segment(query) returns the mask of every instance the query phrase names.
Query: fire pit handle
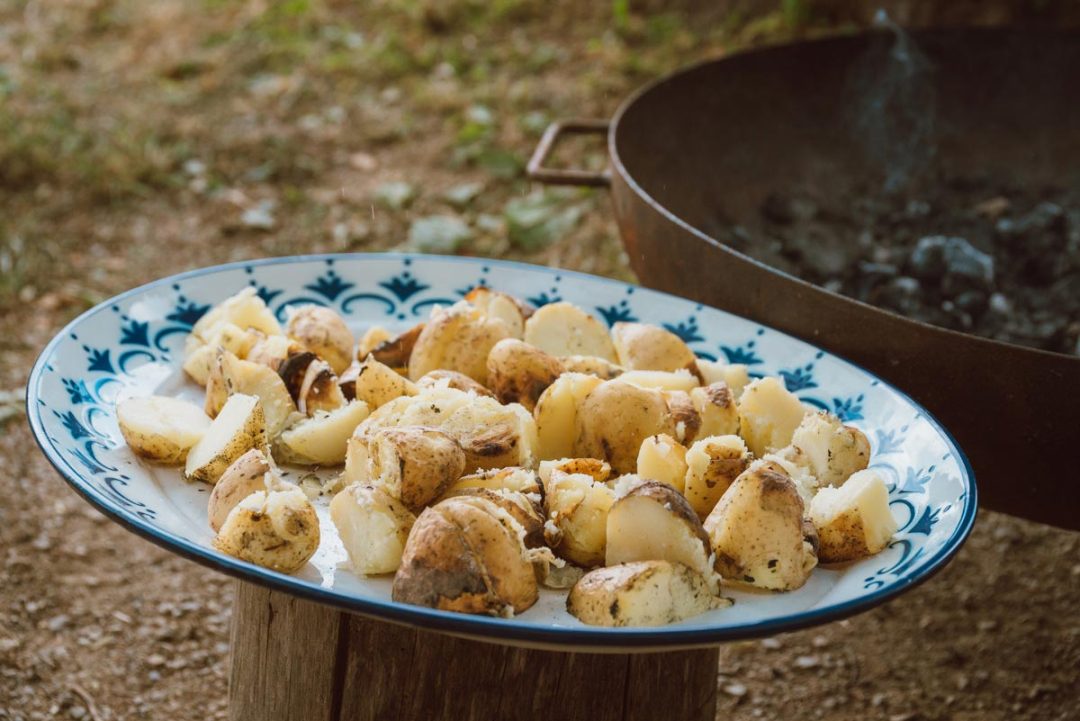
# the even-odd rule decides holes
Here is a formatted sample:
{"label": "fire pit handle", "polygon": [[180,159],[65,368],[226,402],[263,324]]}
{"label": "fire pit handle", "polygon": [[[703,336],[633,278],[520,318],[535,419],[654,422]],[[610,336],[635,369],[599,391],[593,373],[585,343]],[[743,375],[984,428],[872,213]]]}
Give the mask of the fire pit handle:
{"label": "fire pit handle", "polygon": [[608,120],[584,119],[571,119],[552,122],[546,129],[527,165],[526,172],[528,179],[546,184],[605,187],[611,184],[611,176],[609,171],[596,172],[574,169],[558,169],[546,168],[543,164],[554,148],[561,134],[607,134],[609,127]]}

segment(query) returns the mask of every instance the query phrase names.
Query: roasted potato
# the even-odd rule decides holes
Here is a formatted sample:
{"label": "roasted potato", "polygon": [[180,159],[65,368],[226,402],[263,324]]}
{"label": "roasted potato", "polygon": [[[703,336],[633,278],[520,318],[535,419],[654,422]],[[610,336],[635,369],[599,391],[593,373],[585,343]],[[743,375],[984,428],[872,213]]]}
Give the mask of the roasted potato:
{"label": "roasted potato", "polygon": [[347,402],[336,375],[328,364],[308,350],[288,357],[278,368],[278,372],[300,413],[311,416],[318,411],[330,411],[344,406]]}
{"label": "roasted potato", "polygon": [[430,371],[442,369],[456,371],[466,375],[484,386],[488,385],[487,357],[493,346],[502,339],[513,337],[513,331],[503,320],[485,315],[482,311],[463,301],[449,308],[436,308],[417,339],[409,360],[408,370],[409,378],[415,381]]}
{"label": "roasted potato", "polygon": [[792,481],[777,464],[766,462],[756,462],[736,479],[703,523],[716,555],[716,567],[724,578],[771,590],[788,591],[802,587],[818,562],[812,544],[807,540],[803,525],[804,505]]}
{"label": "roasted potato", "polygon": [[[216,329],[214,337],[205,343],[194,336],[189,336],[186,349],[183,369],[198,385],[205,386],[219,353],[224,350],[232,353],[241,358],[246,357],[257,344],[262,343],[267,336],[252,329],[243,329],[230,322],[224,322]],[[271,336],[277,338],[281,336]]]}
{"label": "roasted potato", "polygon": [[538,598],[538,585],[535,572],[523,540],[525,532],[509,514],[490,501],[476,497],[459,497],[445,500],[424,510],[410,532],[392,588],[392,597],[395,601],[445,610],[502,616],[508,616],[528,610]]}
{"label": "roasted potato", "polygon": [[805,461],[805,465],[821,485],[838,486],[853,474],[868,467],[870,456],[870,445],[866,436],[858,429],[845,425],[834,415],[823,411],[818,413],[809,413],[804,417],[792,436],[791,446],[798,451],[791,458],[795,462]]}
{"label": "roasted potato", "polygon": [[524,494],[539,494],[541,489],[537,473],[529,469],[518,467],[507,467],[503,468],[482,470],[459,478],[444,491],[443,498],[451,497],[469,489],[485,489],[513,491]]}
{"label": "roasted potato", "polygon": [[387,489],[391,496],[401,500],[411,510],[418,511],[438,497],[463,474],[466,463],[465,453],[455,439],[438,430],[417,426],[380,429],[373,437],[369,449],[372,482]]}
{"label": "roasted potato", "polygon": [[[558,555],[580,566],[587,567],[602,565],[605,559],[607,514],[615,499],[615,493],[611,487],[584,473],[568,473],[548,468],[550,474],[544,482],[545,494],[544,503],[548,519],[559,532],[558,542],[553,549]],[[543,479],[544,468],[540,471]]]}
{"label": "roasted potato", "polygon": [[564,372],[569,373],[580,373],[595,376],[602,380],[609,380],[617,377],[625,371],[616,364],[603,358],[595,356],[575,355],[558,357],[563,366]]}
{"label": "roasted potato", "polygon": [[289,315],[285,331],[286,335],[327,362],[335,374],[341,374],[352,362],[355,339],[342,317],[332,309],[314,305],[288,308]]}
{"label": "roasted potato", "polygon": [[687,451],[685,457],[687,470],[684,485],[684,494],[700,518],[705,519],[736,478],[744,472],[750,463],[751,455],[742,439],[735,435],[706,437],[694,443]]}
{"label": "roasted potato", "polygon": [[441,370],[437,370],[427,373],[416,381],[415,385],[420,390],[442,387],[443,388],[450,388],[466,392],[471,392],[477,395],[495,398],[495,394],[489,389],[463,374],[455,371]]}
{"label": "roasted potato", "polygon": [[267,366],[240,359],[228,351],[219,353],[206,386],[205,411],[212,417],[216,416],[231,394],[239,393],[258,397],[265,417],[268,437],[271,441],[277,438],[285,427],[297,419],[298,410],[280,376]]}
{"label": "roasted potato", "polygon": [[690,443],[701,434],[702,416],[695,407],[693,400],[687,392],[675,390],[661,391],[665,401],[675,429],[674,437],[681,443]]}
{"label": "roasted potato", "polygon": [[612,467],[606,462],[593,458],[560,458],[562,459],[542,461],[539,465],[538,473],[542,486],[546,489],[554,473],[559,472],[563,474],[583,474],[600,483],[607,483],[611,478]]}
{"label": "roasted potato", "polygon": [[416,395],[419,391],[416,385],[386,365],[375,360],[373,356],[369,356],[356,366],[356,373],[352,383],[353,397],[364,402],[373,410],[398,397]]}
{"label": "roasted potato", "polygon": [[211,419],[195,405],[182,400],[163,396],[151,396],[143,398],[130,398],[117,403],[116,414],[119,428],[124,439],[135,454],[153,462],[172,465],[183,463],[192,447],[198,443],[211,426]]}
{"label": "roasted potato", "polygon": [[696,356],[686,343],[674,333],[656,325],[640,323],[619,322],[612,325],[611,334],[617,356],[617,362],[627,370],[674,371],[686,370],[697,372]]}
{"label": "roasted potato", "polygon": [[370,575],[393,573],[398,569],[409,534],[416,520],[414,515],[398,500],[394,498],[382,487],[368,485],[352,484],[335,495],[329,506],[331,520],[338,532],[347,553],[352,570],[359,574]]}
{"label": "roasted potato", "polygon": [[293,573],[305,565],[317,549],[320,541],[320,528],[316,511],[304,493],[298,487],[280,490],[258,491],[246,497],[230,511],[213,541],[214,547],[221,552],[261,566],[285,573]]}
{"label": "roasted potato", "polygon": [[282,335],[282,328],[261,297],[257,295],[255,287],[246,287],[239,292],[217,305],[199,319],[192,328],[191,336],[204,343],[209,343],[217,334],[223,325],[229,323],[242,329],[254,329],[268,335]]}
{"label": "roasted potato", "polygon": [[744,364],[728,364],[699,358],[696,360],[697,374],[703,385],[709,385],[719,382],[725,382],[729,387],[737,402],[743,390],[750,381],[748,366]]}
{"label": "roasted potato", "polygon": [[532,467],[536,465],[538,441],[536,424],[531,414],[518,404],[501,405],[494,399],[471,397],[470,401],[457,409],[437,427],[455,439],[465,452],[466,462],[465,472],[470,473],[479,469],[498,468],[510,466]]}
{"label": "roasted potato", "polygon": [[254,396],[242,394],[231,395],[221,411],[206,430],[203,436],[189,451],[186,459],[184,475],[189,480],[214,484],[234,461],[249,450],[256,448],[267,452],[267,437],[265,419],[259,399]]}
{"label": "roasted potato", "polygon": [[790,443],[795,430],[801,422],[807,410],[795,395],[788,391],[781,380],[774,377],[765,377],[754,381],[747,386],[738,400],[737,407],[740,420],[740,433],[750,450],[758,457],[783,448]]}
{"label": "roasted potato", "polygon": [[231,510],[245,498],[255,492],[270,490],[274,483],[268,483],[267,474],[273,474],[272,461],[259,449],[251,449],[239,457],[227,468],[213,488],[208,501],[208,523],[215,532],[220,530]]}
{"label": "roasted potato", "polygon": [[737,434],[740,429],[740,419],[734,395],[726,383],[721,381],[702,387],[692,389],[689,393],[692,402],[701,419],[696,438],[701,437]]}
{"label": "roasted potato", "polygon": [[873,470],[859,470],[838,487],[823,486],[814,497],[810,505],[809,516],[819,538],[819,557],[822,562],[841,562],[855,560],[878,553],[888,545],[897,528],[897,523],[890,510],[887,487],[881,477]]}
{"label": "roasted potato", "polygon": [[578,447],[578,425],[577,421],[579,409],[590,392],[603,382],[598,377],[577,373],[564,373],[541,394],[534,409],[539,444],[538,457],[544,460],[563,458],[577,455]]}
{"label": "roasted potato", "polygon": [[474,488],[460,488],[451,494],[447,494],[444,498],[459,497],[476,497],[488,500],[510,515],[521,527],[524,533],[522,539],[527,549],[539,549],[545,547],[548,542],[545,532],[545,516],[539,502],[539,496],[534,493],[532,498],[527,494],[507,489]]}
{"label": "roasted potato", "polygon": [[331,411],[317,411],[313,416],[304,419],[283,431],[276,442],[275,450],[284,462],[306,465],[328,466],[341,464],[345,461],[348,442],[355,429],[370,414],[367,406],[363,401],[355,400]]}
{"label": "roasted potato", "polygon": [[649,560],[596,569],[586,574],[575,584],[567,598],[567,610],[585,624],[614,627],[633,626],[658,626],[681,621],[713,609],[729,606],[731,601],[717,596],[711,591],[708,581],[695,571],[681,564],[657,560]]}
{"label": "roasted potato", "polygon": [[819,488],[820,484],[809,469],[809,462],[801,451],[790,445],[776,453],[765,454],[761,460],[777,463],[792,480],[807,507]]}
{"label": "roasted potato", "polygon": [[686,459],[687,449],[668,434],[659,434],[647,438],[643,441],[638,452],[636,472],[641,478],[665,483],[681,493],[684,491],[688,465]]}
{"label": "roasted potato", "polygon": [[633,386],[617,379],[603,382],[587,395],[577,412],[577,424],[579,440],[578,454],[604,460],[610,463],[616,473],[628,473],[635,470],[639,448],[645,438],[661,433],[672,435],[676,433],[675,424],[663,395],[660,391]]}
{"label": "roasted potato", "polygon": [[594,356],[610,362],[616,362],[616,353],[608,332],[602,323],[576,306],[566,302],[557,302],[542,306],[526,321],[523,341],[553,356]]}
{"label": "roasted potato", "polygon": [[286,336],[280,335],[261,335],[252,346],[247,353],[241,356],[246,360],[263,365],[277,372],[283,362],[291,356],[303,352],[302,348],[294,341]]}
{"label": "roasted potato", "polygon": [[700,385],[699,379],[688,370],[683,369],[674,372],[651,370],[630,370],[617,375],[620,381],[641,387],[669,391],[679,391],[688,392]]}
{"label": "roasted potato", "polygon": [[563,372],[562,365],[558,359],[520,340],[508,338],[495,343],[487,357],[487,383],[501,403],[518,403],[531,412],[540,396]]}
{"label": "roasted potato", "polygon": [[607,515],[605,565],[610,567],[618,564],[637,561],[662,560],[682,564],[698,572],[708,583],[713,593],[719,593],[720,580],[713,568],[713,555],[709,539],[698,516],[681,493],[665,483],[632,477],[633,480],[620,479],[616,493],[623,489],[624,494],[616,498]]}
{"label": "roasted potato", "polygon": [[511,337],[518,339],[523,337],[525,322],[527,317],[532,314],[532,309],[519,300],[508,294],[492,290],[484,286],[477,286],[466,295],[465,300],[482,312],[485,316],[501,320],[510,329]]}
{"label": "roasted potato", "polygon": [[388,338],[369,348],[366,336],[359,346],[358,359],[366,358],[369,354],[380,362],[404,374],[406,373],[412,353],[416,343],[426,324],[420,323],[394,337]]}

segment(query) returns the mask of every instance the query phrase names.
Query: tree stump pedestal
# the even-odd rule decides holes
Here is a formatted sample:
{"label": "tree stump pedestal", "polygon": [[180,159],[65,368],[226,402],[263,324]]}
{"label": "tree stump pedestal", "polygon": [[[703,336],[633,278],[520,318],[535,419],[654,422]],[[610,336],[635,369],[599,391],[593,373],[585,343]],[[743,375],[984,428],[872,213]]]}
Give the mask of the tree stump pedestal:
{"label": "tree stump pedestal", "polygon": [[718,652],[715,648],[656,653],[578,653],[500,645],[454,637],[372,619],[237,580],[232,628],[229,686],[229,718],[233,721],[365,721],[422,720],[483,721],[586,719],[590,721],[715,721]]}

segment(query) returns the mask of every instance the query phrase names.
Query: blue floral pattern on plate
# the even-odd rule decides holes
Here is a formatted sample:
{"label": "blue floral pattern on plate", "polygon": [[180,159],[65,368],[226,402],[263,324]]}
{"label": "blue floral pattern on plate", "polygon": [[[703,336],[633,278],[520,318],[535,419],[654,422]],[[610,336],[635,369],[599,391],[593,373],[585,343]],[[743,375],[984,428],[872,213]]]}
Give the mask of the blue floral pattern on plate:
{"label": "blue floral pattern on plate", "polygon": [[[389,254],[360,254],[273,259],[215,267],[171,277],[125,293],[78,317],[45,348],[31,375],[27,399],[30,422],[42,449],[68,482],[93,504],[130,529],[167,548],[228,573],[317,600],[391,619],[462,634],[570,648],[691,646],[769,634],[833,620],[874,606],[929,576],[953,555],[969,532],[976,508],[974,479],[964,457],[947,433],[910,399],[861,370],[810,345],[741,318],[682,299],[621,283],[566,271],[489,260]],[[661,324],[684,339],[700,356],[747,364],[753,376],[776,375],[808,405],[828,410],[866,431],[873,444],[872,464],[889,482],[891,506],[901,528],[888,549],[876,557],[839,568],[819,569],[805,588],[791,594],[769,595],[734,592],[736,606],[655,630],[586,628],[564,612],[561,593],[545,592],[537,606],[513,620],[473,617],[396,604],[389,600],[389,579],[359,579],[341,568],[341,544],[329,532],[312,563],[295,576],[286,576],[229,558],[212,549],[205,521],[205,490],[184,483],[175,470],[150,467],[134,459],[119,435],[113,411],[117,398],[158,393],[199,395],[179,370],[185,334],[209,307],[246,285],[252,286],[280,319],[291,305],[315,304],[335,308],[358,331],[374,323],[401,330],[425,318],[433,306],[453,303],[478,284],[506,290],[540,305],[565,299],[591,310],[607,323],[634,320]]]}

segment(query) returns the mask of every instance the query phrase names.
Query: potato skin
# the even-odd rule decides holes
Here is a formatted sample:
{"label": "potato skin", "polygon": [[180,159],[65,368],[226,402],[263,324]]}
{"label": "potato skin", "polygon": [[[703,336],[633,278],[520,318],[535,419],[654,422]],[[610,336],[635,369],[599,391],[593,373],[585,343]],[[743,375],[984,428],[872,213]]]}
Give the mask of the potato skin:
{"label": "potato skin", "polygon": [[662,391],[665,400],[675,428],[675,438],[681,443],[689,443],[701,435],[702,418],[689,393],[682,391]]}
{"label": "potato skin", "polygon": [[571,590],[567,598],[567,610],[585,624],[612,627],[643,626],[658,626],[677,622],[712,609],[730,605],[730,601],[713,595],[706,581],[697,573],[681,564],[655,560],[629,563],[594,570],[582,577]]}
{"label": "potato skin", "polygon": [[320,537],[319,522],[315,510],[301,490],[294,489],[253,493],[232,509],[213,541],[214,547],[221,552],[258,565],[285,573],[292,573],[304,566],[318,548]]}
{"label": "potato skin", "polygon": [[736,478],[745,471],[751,460],[751,455],[740,437],[733,435],[707,437],[695,442],[686,453],[687,471],[684,480],[684,492],[692,507],[702,519],[706,518]]}
{"label": "potato skin", "polygon": [[501,403],[518,403],[531,412],[540,396],[563,372],[562,364],[554,357],[517,339],[509,338],[500,341],[493,346],[487,358],[488,384]]}
{"label": "potato skin", "polygon": [[268,490],[265,475],[273,470],[270,461],[260,449],[251,449],[242,455],[227,468],[213,488],[208,501],[208,519],[210,527],[216,532],[220,530],[231,510],[245,498],[254,492]]}
{"label": "potato skin", "polygon": [[413,383],[399,374],[390,367],[376,360],[370,355],[357,365],[353,386],[353,396],[365,402],[373,410],[398,397],[415,395],[420,391]]}
{"label": "potato skin", "polygon": [[628,370],[677,371],[687,369],[697,373],[696,356],[682,339],[666,329],[651,324],[619,322],[613,325],[611,332],[619,364]]}
{"label": "potato skin", "polygon": [[645,438],[662,433],[672,435],[676,433],[675,425],[663,395],[660,391],[638,387],[614,380],[603,382],[586,397],[578,412],[580,455],[598,458],[609,462],[616,473],[629,473],[635,470],[639,448]]}
{"label": "potato skin", "polygon": [[365,358],[370,354],[378,361],[402,373],[409,366],[409,362],[417,341],[425,327],[426,323],[419,323],[408,330],[396,336],[381,341],[369,348],[367,343],[361,344],[357,357],[359,359]]}
{"label": "potato skin", "polygon": [[352,359],[355,340],[343,318],[330,308],[311,305],[297,308],[291,313],[285,331],[288,336],[329,363],[335,374],[341,374],[348,366]]}
{"label": "potato skin", "polygon": [[371,477],[412,510],[416,512],[441,495],[450,485],[461,477],[466,465],[465,453],[457,442],[446,434],[431,428],[415,426],[382,429],[375,434],[370,445]]}
{"label": "potato skin", "polygon": [[444,369],[460,372],[483,385],[488,385],[487,357],[493,346],[502,339],[512,337],[512,330],[503,320],[487,316],[468,304],[457,304],[447,309],[436,309],[418,337],[409,360],[409,378],[415,381],[430,371]]}

